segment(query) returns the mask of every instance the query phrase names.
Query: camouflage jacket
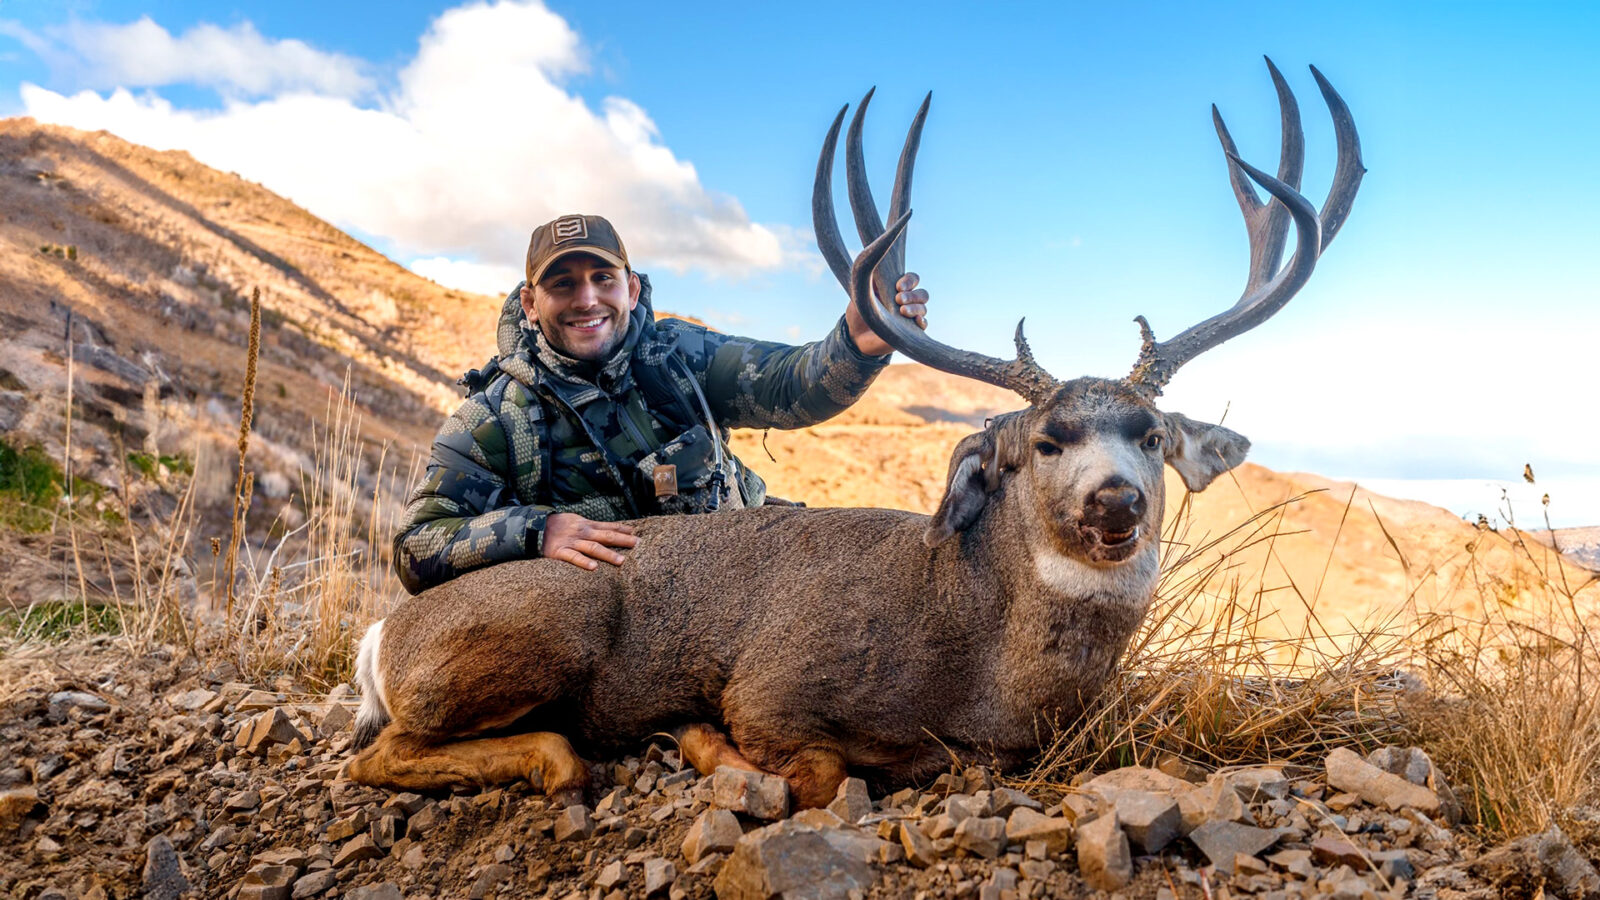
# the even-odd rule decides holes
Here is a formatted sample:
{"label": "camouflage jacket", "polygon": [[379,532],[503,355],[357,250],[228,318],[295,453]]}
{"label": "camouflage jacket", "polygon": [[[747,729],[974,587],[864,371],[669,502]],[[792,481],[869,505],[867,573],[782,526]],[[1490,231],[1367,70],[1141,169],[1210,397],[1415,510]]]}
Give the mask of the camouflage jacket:
{"label": "camouflage jacket", "polygon": [[[546,516],[570,511],[598,521],[616,521],[663,513],[704,511],[719,483],[730,487],[720,509],[762,505],[765,483],[727,450],[728,428],[799,428],[825,421],[857,401],[888,360],[861,354],[842,322],[822,341],[796,346],[723,335],[680,319],[653,320],[648,279],[642,276],[643,288],[622,348],[597,372],[553,349],[520,307],[519,286],[505,300],[497,329],[498,373],[477,387],[439,429],[423,479],[413,492],[394,544],[395,569],[405,587],[413,594],[470,570],[506,560],[540,555]],[[675,464],[682,496],[658,502],[651,475],[662,462]],[[715,417],[715,435],[706,430],[701,398]],[[719,471],[714,451],[720,446],[724,460]]]}

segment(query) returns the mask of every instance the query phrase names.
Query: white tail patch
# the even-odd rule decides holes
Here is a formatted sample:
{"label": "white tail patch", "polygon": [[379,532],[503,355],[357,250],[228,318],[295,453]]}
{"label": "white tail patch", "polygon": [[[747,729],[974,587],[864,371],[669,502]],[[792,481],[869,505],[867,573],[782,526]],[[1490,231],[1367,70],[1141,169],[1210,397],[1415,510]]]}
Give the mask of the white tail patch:
{"label": "white tail patch", "polygon": [[391,719],[379,659],[384,621],[380,620],[370,626],[360,643],[357,656],[355,679],[362,696],[362,700],[356,717],[354,745],[358,748],[363,747],[370,743]]}

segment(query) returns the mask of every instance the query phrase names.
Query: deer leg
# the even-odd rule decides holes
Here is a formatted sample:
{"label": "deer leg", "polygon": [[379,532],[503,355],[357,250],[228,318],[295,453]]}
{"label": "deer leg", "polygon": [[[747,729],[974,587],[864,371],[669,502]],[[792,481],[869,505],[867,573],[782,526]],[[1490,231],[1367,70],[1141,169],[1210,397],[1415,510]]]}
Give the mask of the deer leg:
{"label": "deer leg", "polygon": [[708,724],[697,723],[678,727],[673,732],[673,737],[677,740],[683,759],[703,775],[712,774],[718,767],[725,766],[746,771],[759,772],[765,771],[746,759],[721,731]]}
{"label": "deer leg", "polygon": [[818,808],[827,806],[835,797],[839,787],[847,775],[844,757],[838,750],[827,746],[811,745],[798,750],[785,762],[777,767],[776,772],[788,780],[793,796],[796,809]]}
{"label": "deer leg", "polygon": [[460,786],[484,786],[538,776],[547,795],[561,806],[581,802],[588,780],[588,770],[565,737],[548,731],[443,743],[432,742],[421,735],[391,727],[384,730],[376,741],[353,759],[348,770],[353,781],[374,786],[411,790],[426,790]]}

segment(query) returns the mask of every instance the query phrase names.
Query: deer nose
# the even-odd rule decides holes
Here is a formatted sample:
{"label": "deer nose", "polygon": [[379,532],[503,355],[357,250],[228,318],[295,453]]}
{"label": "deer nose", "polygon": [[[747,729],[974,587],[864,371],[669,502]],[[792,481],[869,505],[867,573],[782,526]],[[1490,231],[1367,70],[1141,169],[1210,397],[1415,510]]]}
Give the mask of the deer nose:
{"label": "deer nose", "polygon": [[1092,497],[1092,503],[1106,513],[1115,513],[1130,514],[1134,517],[1142,517],[1145,511],[1145,498],[1143,492],[1121,477],[1114,477],[1095,491]]}

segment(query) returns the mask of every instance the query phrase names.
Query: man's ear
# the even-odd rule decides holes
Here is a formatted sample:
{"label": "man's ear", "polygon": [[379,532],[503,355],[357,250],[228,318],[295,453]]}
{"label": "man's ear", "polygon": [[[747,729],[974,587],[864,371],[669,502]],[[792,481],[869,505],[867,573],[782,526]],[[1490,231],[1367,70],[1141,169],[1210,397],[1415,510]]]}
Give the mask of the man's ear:
{"label": "man's ear", "polygon": [[627,269],[629,282],[628,287],[630,302],[630,311],[636,308],[642,289],[642,282],[638,275],[630,269]]}
{"label": "man's ear", "polygon": [[527,319],[531,322],[536,321],[534,293],[533,289],[524,282],[520,290],[520,297],[522,308]]}
{"label": "man's ear", "polygon": [[1217,476],[1241,464],[1251,445],[1247,438],[1225,427],[1196,421],[1177,413],[1163,413],[1168,437],[1164,460],[1178,472],[1187,488],[1193,492],[1203,491]]}
{"label": "man's ear", "polygon": [[930,547],[936,546],[971,525],[982,511],[989,493],[998,482],[995,459],[995,444],[992,433],[987,429],[963,439],[953,451],[948,474],[947,491],[924,533],[924,543]]}

